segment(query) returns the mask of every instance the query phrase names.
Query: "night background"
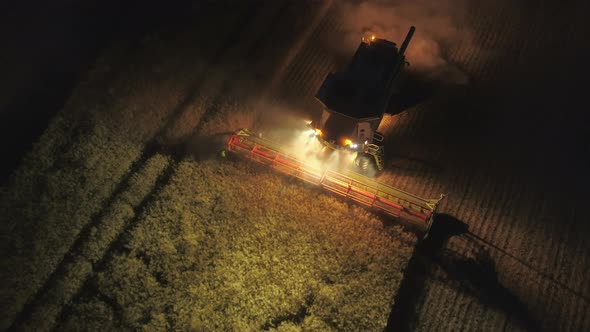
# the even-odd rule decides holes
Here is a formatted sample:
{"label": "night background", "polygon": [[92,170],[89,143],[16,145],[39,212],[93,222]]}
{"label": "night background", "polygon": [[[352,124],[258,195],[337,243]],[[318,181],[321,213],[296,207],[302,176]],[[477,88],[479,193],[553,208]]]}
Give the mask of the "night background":
{"label": "night background", "polygon": [[[587,108],[590,26],[587,20],[589,2],[460,0],[377,1],[325,0],[178,1],[166,4],[149,1],[67,1],[2,3],[0,7],[0,125],[4,144],[0,188],[1,265],[0,328],[4,330],[149,330],[412,331],[416,330],[543,331],[590,331],[589,243],[590,223],[586,210],[590,180],[590,123]],[[400,223],[296,180],[240,159],[219,157],[231,133],[239,128],[288,130],[293,124],[320,116],[314,95],[328,73],[345,68],[364,34],[371,33],[400,44],[412,24],[417,30],[406,54],[408,62],[398,95],[379,128],[386,136],[386,170],[377,180],[425,198],[446,194],[427,240]]]}

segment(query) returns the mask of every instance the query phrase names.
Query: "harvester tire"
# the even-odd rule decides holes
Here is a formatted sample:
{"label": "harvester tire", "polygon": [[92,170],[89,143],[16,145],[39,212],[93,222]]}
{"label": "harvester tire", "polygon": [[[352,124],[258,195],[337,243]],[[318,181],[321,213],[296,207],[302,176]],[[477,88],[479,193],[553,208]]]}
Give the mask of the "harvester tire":
{"label": "harvester tire", "polygon": [[359,166],[360,170],[364,173],[367,172],[370,164],[370,159],[366,156],[362,156],[359,161]]}
{"label": "harvester tire", "polygon": [[359,153],[356,158],[354,162],[355,165],[357,169],[357,172],[366,176],[373,176],[375,175],[371,173],[375,173],[376,165],[375,160],[373,155],[366,153]]}

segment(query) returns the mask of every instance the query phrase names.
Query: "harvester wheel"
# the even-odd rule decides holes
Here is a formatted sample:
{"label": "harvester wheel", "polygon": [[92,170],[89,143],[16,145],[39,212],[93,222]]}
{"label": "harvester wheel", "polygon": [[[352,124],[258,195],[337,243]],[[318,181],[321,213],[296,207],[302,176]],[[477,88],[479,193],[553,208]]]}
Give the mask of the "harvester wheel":
{"label": "harvester wheel", "polygon": [[368,168],[369,168],[370,160],[367,156],[362,156],[359,161],[359,167],[361,171],[366,172],[367,172]]}
{"label": "harvester wheel", "polygon": [[376,165],[375,161],[374,156],[368,153],[359,153],[356,158],[354,162],[358,172],[361,174],[368,176],[374,176]]}

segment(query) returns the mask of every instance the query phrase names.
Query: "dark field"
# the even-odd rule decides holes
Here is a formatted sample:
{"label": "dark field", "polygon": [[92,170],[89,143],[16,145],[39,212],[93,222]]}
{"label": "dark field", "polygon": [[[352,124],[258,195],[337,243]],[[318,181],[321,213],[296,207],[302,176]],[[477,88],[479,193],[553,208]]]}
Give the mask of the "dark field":
{"label": "dark field", "polygon": [[[430,1],[404,2],[268,1],[179,3],[165,8],[150,4],[43,5],[34,10],[24,5],[7,6],[2,23],[7,49],[2,58],[2,125],[7,157],[0,196],[1,247],[1,328],[15,330],[138,329],[263,330],[590,331],[589,243],[590,223],[585,208],[590,182],[590,124],[586,109],[590,48],[589,4],[536,1]],[[345,67],[364,28],[400,42],[411,23],[418,29],[407,55],[411,64],[393,110],[399,114],[385,117],[381,129],[387,136],[387,170],[379,180],[426,198],[447,194],[429,238],[422,242],[397,224],[295,181],[243,162],[218,157],[229,132],[241,127],[286,126],[293,119],[318,116],[313,96],[327,73]]]}

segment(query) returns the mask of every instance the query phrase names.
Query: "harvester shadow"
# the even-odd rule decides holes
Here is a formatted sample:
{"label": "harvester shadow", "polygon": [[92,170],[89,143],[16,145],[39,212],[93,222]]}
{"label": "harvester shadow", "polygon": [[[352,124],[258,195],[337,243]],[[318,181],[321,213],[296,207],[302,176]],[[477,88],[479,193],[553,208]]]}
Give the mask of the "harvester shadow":
{"label": "harvester shadow", "polygon": [[511,290],[504,286],[498,278],[498,273],[495,262],[487,250],[482,250],[475,253],[473,257],[467,257],[463,254],[450,250],[445,250],[436,255],[434,262],[446,273],[447,277],[442,281],[451,282],[458,282],[458,286],[460,290],[476,298],[485,305],[497,308],[505,312],[508,316],[506,324],[513,316],[518,320],[514,323],[522,323],[522,327],[530,331],[539,331],[540,328],[528,309],[526,304],[515,295]]}
{"label": "harvester shadow", "polygon": [[194,135],[188,139],[184,145],[184,150],[185,156],[191,157],[193,159],[199,161],[213,158],[219,155],[224,148],[225,148],[228,141],[233,132],[225,132],[209,135]]}
{"label": "harvester shadow", "polygon": [[[472,257],[468,257],[464,254],[445,248],[449,239],[454,236],[463,237],[470,234],[467,224],[449,215],[441,214],[433,225],[428,237],[417,245],[416,249],[408,264],[407,268],[390,313],[385,331],[411,331],[415,329],[417,324],[417,309],[421,296],[429,281],[440,281],[458,287],[461,291],[472,295],[483,303],[497,308],[516,318],[529,330],[538,331],[539,327],[528,311],[526,305],[498,280],[495,263],[487,250],[482,247],[474,253]],[[445,277],[438,277],[437,270],[442,271]]]}
{"label": "harvester shadow", "polygon": [[218,156],[224,148],[230,136],[234,132],[223,132],[209,135],[192,135],[176,142],[167,142],[155,140],[146,146],[146,150],[161,153],[172,157],[178,160],[189,158],[198,161],[206,160]]}
{"label": "harvester shadow", "polygon": [[504,256],[517,262],[531,271],[542,277],[564,290],[579,298],[587,303],[590,303],[590,297],[589,297],[578,291],[561,282],[550,275],[544,272],[540,269],[535,267],[528,262],[518,257],[488,241],[482,238],[475,234],[469,232],[462,236],[460,238],[472,245],[480,248],[487,247],[500,253]]}
{"label": "harvester shadow", "polygon": [[416,310],[421,297],[420,295],[425,287],[430,274],[432,262],[430,257],[444,247],[449,238],[455,235],[461,234],[467,232],[467,225],[464,223],[448,215],[440,214],[430,230],[427,240],[420,241],[409,261],[389,315],[387,324],[385,331],[414,331],[418,319]]}
{"label": "harvester shadow", "polygon": [[391,98],[392,101],[386,112],[395,115],[414,107],[434,97],[437,93],[445,88],[449,84],[439,79],[432,77],[428,77],[423,73],[412,71],[408,71],[403,80],[398,92],[394,93]]}

